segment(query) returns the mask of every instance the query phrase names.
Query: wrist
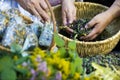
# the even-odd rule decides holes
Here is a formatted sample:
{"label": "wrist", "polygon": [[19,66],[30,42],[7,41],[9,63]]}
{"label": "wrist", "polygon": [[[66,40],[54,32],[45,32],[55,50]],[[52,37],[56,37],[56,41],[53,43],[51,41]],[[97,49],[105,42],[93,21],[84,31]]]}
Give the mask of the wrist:
{"label": "wrist", "polygon": [[62,0],[49,0],[50,4],[53,6],[55,6],[62,3]]}
{"label": "wrist", "polygon": [[112,21],[115,17],[115,13],[113,13],[113,11],[109,9],[106,11],[105,12],[110,21]]}
{"label": "wrist", "polygon": [[119,0],[116,0],[113,4],[107,11],[110,15],[111,13],[111,16],[113,19],[120,16],[120,2],[117,1]]}
{"label": "wrist", "polygon": [[114,8],[116,10],[110,9],[109,9],[106,11],[108,15],[110,18],[110,19],[114,19],[119,16],[120,16],[120,11],[119,11]]}
{"label": "wrist", "polygon": [[76,0],[61,0],[61,4],[65,5],[68,4],[74,4],[74,1]]}

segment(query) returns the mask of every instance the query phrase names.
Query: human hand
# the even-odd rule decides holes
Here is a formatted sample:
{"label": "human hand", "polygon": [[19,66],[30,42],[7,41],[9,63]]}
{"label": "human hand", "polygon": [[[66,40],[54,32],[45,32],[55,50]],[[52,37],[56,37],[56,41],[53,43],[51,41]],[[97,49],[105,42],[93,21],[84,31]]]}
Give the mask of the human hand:
{"label": "human hand", "polygon": [[76,9],[74,5],[74,1],[72,0],[62,0],[62,13],[63,25],[66,25],[72,23],[76,18]]}
{"label": "human hand", "polygon": [[48,9],[48,7],[45,1],[46,0],[17,0],[22,7],[26,10],[30,12],[32,14],[39,18],[43,21],[49,21],[50,19],[47,13]]}
{"label": "human hand", "polygon": [[90,21],[86,24],[85,28],[92,28],[93,26],[93,29],[87,36],[81,37],[81,39],[86,40],[86,41],[95,39],[109,24],[112,20],[113,19],[109,12],[106,11],[106,12],[101,13],[97,15]]}

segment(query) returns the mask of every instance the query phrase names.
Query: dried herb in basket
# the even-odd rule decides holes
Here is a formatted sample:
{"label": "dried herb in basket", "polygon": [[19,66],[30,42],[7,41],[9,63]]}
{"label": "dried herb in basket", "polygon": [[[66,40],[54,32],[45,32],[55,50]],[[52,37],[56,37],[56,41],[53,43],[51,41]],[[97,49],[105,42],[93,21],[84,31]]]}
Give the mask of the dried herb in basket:
{"label": "dried herb in basket", "polygon": [[[64,29],[63,27],[60,31],[60,35],[61,34],[67,37],[72,39],[76,39],[81,41],[80,37],[88,35],[92,30],[93,28],[86,29],[85,27],[86,23],[87,23],[91,20],[89,19],[79,19],[73,22],[73,23],[68,25],[69,28],[73,30],[73,33],[70,32],[70,33],[65,30]],[[105,29],[96,39],[93,40],[96,41],[103,40],[109,37],[110,37],[110,33]]]}
{"label": "dried herb in basket", "polygon": [[88,74],[92,72],[93,71],[94,71],[93,67],[91,65],[92,62],[94,62],[102,66],[106,66],[106,64],[110,66],[113,65],[116,67],[120,66],[120,53],[118,52],[110,52],[109,54],[103,55],[99,55],[93,56],[89,57],[91,56],[85,57],[84,56],[84,60],[83,67],[86,68],[86,71]]}

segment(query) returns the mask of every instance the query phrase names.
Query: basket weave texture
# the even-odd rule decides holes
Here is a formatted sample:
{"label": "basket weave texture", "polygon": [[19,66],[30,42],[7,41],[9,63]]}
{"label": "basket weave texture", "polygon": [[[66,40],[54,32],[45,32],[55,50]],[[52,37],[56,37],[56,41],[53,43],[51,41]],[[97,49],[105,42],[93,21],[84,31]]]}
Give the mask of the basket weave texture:
{"label": "basket weave texture", "polygon": [[[111,37],[107,38],[104,40],[92,42],[76,41],[76,45],[78,54],[81,56],[88,56],[100,54],[106,54],[112,51],[112,50],[116,45],[118,42],[120,38],[120,18],[118,18],[114,20],[109,26],[110,27],[105,28],[111,33]],[[96,15],[108,9],[107,7],[102,5],[93,3],[85,2],[76,2],[75,4],[77,11],[77,15],[76,13],[77,19],[83,18],[84,19],[91,19]],[[54,12],[56,20],[58,26],[61,26],[62,24],[62,20],[61,7],[60,5],[55,7],[54,8]],[[70,39],[63,35],[59,34],[59,36],[63,38],[66,44],[67,45],[69,41],[73,41],[74,40]]]}

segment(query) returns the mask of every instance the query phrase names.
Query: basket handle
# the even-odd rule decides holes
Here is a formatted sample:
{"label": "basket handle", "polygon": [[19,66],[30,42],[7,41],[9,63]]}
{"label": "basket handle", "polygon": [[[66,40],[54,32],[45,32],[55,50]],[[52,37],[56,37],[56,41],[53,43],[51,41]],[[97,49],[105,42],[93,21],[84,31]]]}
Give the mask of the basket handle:
{"label": "basket handle", "polygon": [[[47,5],[48,5],[49,11],[50,9],[51,16],[53,23],[53,33],[58,32],[56,30],[56,22],[53,10],[48,0],[45,0]],[[50,45],[49,50],[53,50],[51,49],[53,48],[55,44],[54,39],[54,34],[53,34],[52,41]]]}

